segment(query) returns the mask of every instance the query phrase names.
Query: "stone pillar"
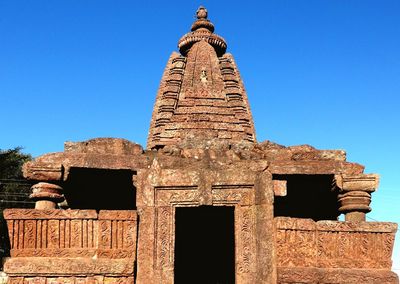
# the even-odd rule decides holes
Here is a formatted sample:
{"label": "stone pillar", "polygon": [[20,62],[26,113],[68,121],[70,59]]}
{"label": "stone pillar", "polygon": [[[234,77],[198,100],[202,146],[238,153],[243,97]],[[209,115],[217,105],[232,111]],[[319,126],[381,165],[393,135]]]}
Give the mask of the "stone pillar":
{"label": "stone pillar", "polygon": [[32,193],[30,196],[31,199],[36,201],[35,205],[35,209],[43,210],[48,209],[56,209],[56,204],[64,200],[64,197],[62,193],[62,187],[58,186],[59,185],[43,182],[39,182],[31,187]]}
{"label": "stone pillar", "polygon": [[375,174],[368,174],[348,175],[343,174],[339,175],[335,175],[336,184],[339,189],[338,202],[339,200],[339,211],[345,214],[345,221],[351,221],[356,222],[365,221],[366,217],[366,213],[370,212],[371,208],[369,207],[371,200],[371,193],[375,191],[378,186],[379,180],[379,176]]}

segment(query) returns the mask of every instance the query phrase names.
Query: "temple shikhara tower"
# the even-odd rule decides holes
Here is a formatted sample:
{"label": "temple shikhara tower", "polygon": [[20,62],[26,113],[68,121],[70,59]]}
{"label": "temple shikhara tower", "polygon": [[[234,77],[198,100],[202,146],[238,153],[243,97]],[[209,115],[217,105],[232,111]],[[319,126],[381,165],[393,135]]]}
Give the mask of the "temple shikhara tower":
{"label": "temple shikhara tower", "polygon": [[[81,142],[66,142],[64,152],[46,154],[24,165],[24,176],[33,183],[31,199],[36,200],[36,209],[7,209],[4,213],[7,222],[11,248],[10,257],[5,260],[4,269],[8,276],[8,283],[138,283],[142,284],[175,283],[358,283],[398,283],[398,277],[391,269],[391,258],[397,224],[382,222],[366,222],[366,215],[370,210],[371,194],[378,187],[379,177],[375,174],[366,174],[362,165],[346,161],[346,153],[341,150],[320,150],[308,145],[286,147],[269,141],[257,142],[252,116],[246,92],[233,56],[226,52],[227,42],[214,32],[214,25],[208,20],[207,9],[200,7],[190,31],[178,41],[179,52],[173,52],[167,63],[156,98],[146,148],[123,139],[99,138]],[[345,221],[338,221],[339,214],[344,214]]]}

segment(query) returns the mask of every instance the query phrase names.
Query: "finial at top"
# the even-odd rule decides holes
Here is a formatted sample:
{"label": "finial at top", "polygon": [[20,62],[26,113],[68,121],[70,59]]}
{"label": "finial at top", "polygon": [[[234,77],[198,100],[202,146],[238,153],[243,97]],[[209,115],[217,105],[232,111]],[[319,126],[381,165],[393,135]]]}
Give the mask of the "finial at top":
{"label": "finial at top", "polygon": [[212,33],[214,32],[214,26],[207,17],[208,17],[208,12],[206,8],[202,6],[201,6],[197,9],[196,14],[196,19],[192,26],[191,31],[199,30],[199,29],[204,31],[207,30]]}
{"label": "finial at top", "polygon": [[207,19],[208,13],[206,8],[202,6],[200,6],[196,12],[196,15],[197,19]]}
{"label": "finial at top", "polygon": [[212,22],[208,18],[208,13],[206,7],[200,6],[196,12],[196,19],[191,27],[191,32],[186,34],[179,40],[178,45],[181,54],[186,55],[189,50],[194,43],[204,40],[213,46],[219,56],[221,56],[225,53],[227,45],[224,39],[218,35],[214,34],[214,26]]}

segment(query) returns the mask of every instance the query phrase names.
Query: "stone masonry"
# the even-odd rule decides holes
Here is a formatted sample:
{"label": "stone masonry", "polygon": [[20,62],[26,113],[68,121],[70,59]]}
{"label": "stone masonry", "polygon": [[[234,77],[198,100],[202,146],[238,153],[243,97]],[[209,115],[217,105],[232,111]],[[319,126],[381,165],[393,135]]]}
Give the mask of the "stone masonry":
{"label": "stone masonry", "polygon": [[[46,154],[24,165],[24,177],[33,182],[31,198],[36,201],[36,209],[7,209],[4,213],[8,226],[11,254],[5,261],[4,268],[10,284],[91,283],[241,283],[398,283],[398,277],[391,269],[391,260],[397,224],[384,222],[366,222],[365,216],[370,210],[371,193],[378,189],[379,175],[364,173],[364,166],[346,160],[346,153],[341,150],[320,150],[308,145],[286,147],[269,141],[257,142],[248,99],[233,56],[226,53],[227,41],[214,33],[214,25],[208,20],[207,9],[200,7],[190,32],[178,41],[179,53],[173,52],[164,71],[154,107],[146,148],[123,139],[99,138],[81,142],[66,142],[64,152]],[[346,221],[338,221],[339,214],[344,214]]]}

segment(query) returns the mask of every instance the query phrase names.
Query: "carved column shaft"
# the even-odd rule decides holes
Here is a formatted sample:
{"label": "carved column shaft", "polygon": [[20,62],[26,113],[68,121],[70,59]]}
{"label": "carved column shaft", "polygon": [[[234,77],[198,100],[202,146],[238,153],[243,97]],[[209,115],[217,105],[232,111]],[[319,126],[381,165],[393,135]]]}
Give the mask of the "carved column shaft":
{"label": "carved column shaft", "polygon": [[378,186],[379,180],[379,176],[375,174],[362,174],[358,175],[335,175],[336,184],[338,187],[340,192],[338,196],[339,206],[339,211],[345,214],[345,221],[352,221],[356,222],[365,221],[366,217],[366,213],[370,212],[371,208],[369,207],[371,200],[371,193],[375,191]]}
{"label": "carved column shaft", "polygon": [[64,200],[64,197],[62,193],[62,187],[55,184],[47,183],[43,182],[39,182],[31,187],[32,193],[30,196],[31,199],[36,201],[35,205],[35,209],[43,210],[48,209],[56,209],[56,204]]}

